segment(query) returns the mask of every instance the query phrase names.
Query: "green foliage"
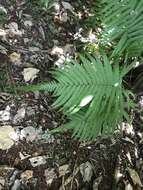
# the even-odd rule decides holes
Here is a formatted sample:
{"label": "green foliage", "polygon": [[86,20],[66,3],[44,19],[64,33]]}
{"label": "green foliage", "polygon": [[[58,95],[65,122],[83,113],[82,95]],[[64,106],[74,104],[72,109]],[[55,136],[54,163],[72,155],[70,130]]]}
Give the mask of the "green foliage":
{"label": "green foliage", "polygon": [[113,54],[117,56],[118,55],[125,51],[129,56],[136,56],[140,55],[143,51],[143,0],[99,0],[96,5],[98,7],[97,9],[98,15],[101,20],[103,28],[102,39],[102,40],[104,44],[108,44],[114,42],[115,48]]}
{"label": "green foliage", "polygon": [[[54,77],[54,81],[31,86],[21,87],[21,90],[31,91],[42,90],[46,90],[52,92],[56,99],[53,105],[54,108],[58,108],[66,114],[70,120],[70,122],[64,125],[64,129],[73,129],[73,136],[78,138],[81,140],[94,140],[102,131],[102,134],[110,134],[118,124],[124,120],[130,122],[128,111],[135,106],[132,100],[132,93],[124,88],[123,83],[123,77],[133,68],[133,64],[122,66],[122,63],[130,62],[131,59],[140,55],[143,51],[143,0],[96,0],[96,15],[99,26],[102,28],[101,35],[98,35],[100,43],[99,47],[95,44],[90,43],[85,46],[86,50],[93,54],[97,55],[95,58],[90,55],[85,56],[87,57],[80,56],[81,63],[73,61],[66,66],[63,70],[56,68],[52,73]],[[100,53],[101,47],[105,49],[109,56],[112,54],[109,60],[104,52]],[[110,47],[109,50],[105,48]],[[143,81],[139,81],[140,84]]]}
{"label": "green foliage", "polygon": [[93,140],[101,131],[106,134],[111,132],[125,117],[129,122],[129,117],[126,111],[127,107],[126,108],[125,103],[128,99],[128,106],[131,107],[129,95],[127,91],[123,88],[122,84],[123,78],[128,71],[133,67],[131,66],[120,68],[117,62],[113,67],[105,54],[104,54],[99,58],[94,58],[89,55],[88,54],[88,58],[81,56],[81,64],[73,61],[68,67],[62,70],[60,69],[56,69],[52,72],[55,80],[51,82],[34,86],[24,87],[24,90],[42,90],[53,91],[53,95],[57,98],[53,105],[54,108],[59,108],[68,116],[70,116],[71,122],[65,125],[66,128],[74,130],[74,135],[82,140]]}

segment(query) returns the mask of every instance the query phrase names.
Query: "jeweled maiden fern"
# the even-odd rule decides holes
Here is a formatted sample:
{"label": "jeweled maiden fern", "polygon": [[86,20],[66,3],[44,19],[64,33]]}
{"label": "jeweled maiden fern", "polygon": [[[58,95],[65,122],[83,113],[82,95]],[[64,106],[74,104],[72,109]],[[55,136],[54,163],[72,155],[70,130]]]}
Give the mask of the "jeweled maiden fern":
{"label": "jeweled maiden fern", "polygon": [[33,91],[38,90],[42,90],[53,91],[53,96],[57,97],[57,98],[52,107],[59,108],[70,118],[70,122],[65,125],[65,128],[74,130],[73,136],[77,137],[82,140],[92,140],[96,138],[101,132],[105,134],[109,134],[123,119],[129,120],[128,112],[127,114],[126,109],[125,103],[129,97],[127,99],[127,93],[123,86],[122,82],[125,75],[132,67],[132,66],[120,68],[118,62],[112,65],[104,53],[100,58],[95,58],[90,56],[86,57],[81,56],[81,64],[75,61],[70,64],[64,69],[55,69],[52,73],[55,79],[51,82],[46,83],[33,86],[25,87],[24,90],[29,90]]}

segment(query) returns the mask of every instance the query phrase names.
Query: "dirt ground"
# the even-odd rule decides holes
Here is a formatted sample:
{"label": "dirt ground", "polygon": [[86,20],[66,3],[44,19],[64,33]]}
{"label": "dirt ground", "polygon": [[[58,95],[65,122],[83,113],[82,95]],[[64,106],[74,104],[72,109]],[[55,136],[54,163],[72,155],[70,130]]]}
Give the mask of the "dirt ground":
{"label": "dirt ground", "polygon": [[[133,113],[133,126],[124,123],[116,130],[112,136],[104,137],[98,137],[96,141],[91,143],[83,143],[73,139],[70,132],[50,134],[50,130],[54,129],[67,121],[67,118],[60,112],[51,107],[53,100],[51,94],[46,92],[24,93],[18,93],[14,86],[21,85],[35,84],[41,81],[51,80],[52,76],[49,73],[51,67],[63,67],[65,60],[74,57],[77,51],[83,48],[83,41],[90,40],[88,36],[90,30],[90,23],[88,20],[93,1],[88,0],[80,1],[55,1],[54,6],[46,10],[39,6],[36,1],[22,0],[1,0],[0,5],[0,101],[0,190],[100,190],[139,190],[143,189],[143,116],[143,91],[142,86],[138,87],[139,91],[136,96],[138,107],[137,111]],[[141,69],[133,74],[137,76]],[[7,93],[11,89],[16,93]],[[134,84],[135,76],[132,80],[132,84]]]}

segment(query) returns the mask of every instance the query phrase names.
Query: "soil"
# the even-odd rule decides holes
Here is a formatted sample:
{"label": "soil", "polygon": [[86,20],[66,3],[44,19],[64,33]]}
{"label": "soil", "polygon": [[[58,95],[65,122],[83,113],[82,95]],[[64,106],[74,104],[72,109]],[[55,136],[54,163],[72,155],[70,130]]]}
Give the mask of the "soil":
{"label": "soil", "polygon": [[[2,21],[0,21],[0,88],[0,126],[10,126],[15,132],[13,136],[13,145],[5,149],[0,148],[0,190],[7,190],[84,190],[139,190],[143,189],[143,130],[142,126],[143,120],[141,116],[143,109],[143,90],[142,83],[137,81],[138,75],[142,73],[142,68],[135,70],[130,81],[131,85],[135,86],[136,94],[136,100],[138,104],[138,108],[135,113],[131,113],[133,116],[133,126],[129,126],[129,124],[123,123],[120,130],[116,130],[113,135],[105,137],[98,137],[95,142],[87,143],[80,142],[72,138],[72,134],[69,132],[50,134],[50,130],[54,129],[67,121],[67,119],[62,113],[57,110],[53,109],[51,105],[54,100],[50,93],[44,92],[28,93],[18,93],[14,86],[33,84],[43,81],[51,80],[52,76],[49,73],[52,67],[63,66],[62,59],[76,56],[76,51],[83,48],[83,44],[79,39],[75,39],[75,34],[83,28],[82,34],[85,39],[87,37],[87,33],[91,30],[90,25],[86,28],[87,18],[93,2],[89,0],[81,1],[66,1],[69,7],[64,7],[62,1],[58,1],[59,10],[52,9],[44,10],[38,5],[37,1],[15,0],[11,1],[9,0],[1,1],[0,2],[0,10],[2,10]],[[37,74],[32,76],[29,81],[23,74],[25,68],[32,68],[37,69]],[[81,14],[80,20],[76,15]],[[8,93],[12,90],[16,93]]]}

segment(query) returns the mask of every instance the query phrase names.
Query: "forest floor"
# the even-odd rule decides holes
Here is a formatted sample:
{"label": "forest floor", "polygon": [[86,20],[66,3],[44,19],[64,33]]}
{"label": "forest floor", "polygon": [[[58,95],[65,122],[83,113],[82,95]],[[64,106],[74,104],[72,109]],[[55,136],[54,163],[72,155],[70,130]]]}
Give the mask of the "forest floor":
{"label": "forest floor", "polygon": [[[143,119],[140,115],[143,110],[143,95],[140,93],[136,98],[139,106],[137,111],[133,115],[133,125],[123,123],[120,130],[118,128],[111,137],[98,137],[96,141],[91,143],[83,143],[73,139],[70,132],[51,134],[50,130],[55,128],[66,122],[66,118],[59,111],[52,108],[51,106],[53,99],[49,93],[45,92],[37,92],[33,93],[29,92],[24,93],[20,93],[14,88],[18,85],[36,84],[41,81],[46,81],[51,79],[51,74],[48,74],[52,67],[64,67],[64,61],[75,56],[77,51],[82,51],[85,47],[87,42],[96,41],[96,35],[91,27],[90,16],[93,20],[93,15],[91,11],[93,1],[89,0],[77,1],[52,1],[46,10],[43,9],[42,4],[38,5],[38,1],[20,0],[0,0],[0,100],[0,190],[98,190],[139,190],[143,189],[143,129],[141,126]],[[16,93],[8,93],[9,87]]]}

